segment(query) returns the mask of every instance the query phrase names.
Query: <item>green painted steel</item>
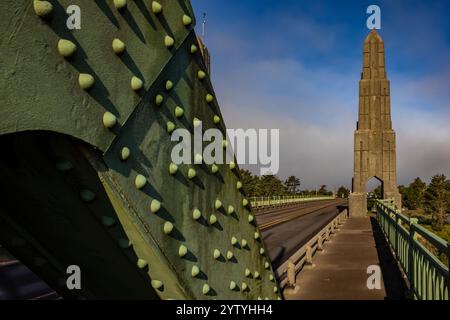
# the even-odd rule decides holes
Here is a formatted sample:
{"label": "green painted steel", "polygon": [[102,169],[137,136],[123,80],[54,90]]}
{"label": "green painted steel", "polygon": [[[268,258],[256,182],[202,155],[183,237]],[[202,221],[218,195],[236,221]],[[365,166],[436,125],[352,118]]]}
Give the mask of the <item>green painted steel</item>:
{"label": "green painted steel", "polygon": [[449,300],[449,266],[444,265],[435,255],[428,250],[420,240],[423,239],[433,246],[440,252],[445,253],[450,259],[450,244],[418,224],[416,219],[406,217],[398,211],[390,200],[377,200],[377,217],[381,227],[398,261],[407,275],[411,291],[415,298],[422,300]]}
{"label": "green painted steel", "polygon": [[[257,226],[248,219],[251,207],[241,186],[238,168],[219,164],[213,169],[207,164],[174,166],[171,161],[171,150],[177,143],[170,140],[174,128],[184,128],[192,132],[194,119],[203,120],[203,129],[217,128],[224,132],[226,127],[208,75],[199,41],[194,32],[195,18],[188,0],[93,1],[89,0],[3,0],[0,4],[0,37],[8,40],[1,43],[0,144],[11,153],[0,161],[1,185],[8,190],[0,215],[0,242],[55,288],[62,296],[72,298],[249,299],[281,299],[279,288]],[[65,287],[65,269],[68,264],[79,264],[83,272],[83,291],[69,290]],[[65,9],[70,5],[79,5],[83,24],[80,30],[67,30]],[[35,265],[36,258],[46,263]]]}
{"label": "green painted steel", "polygon": [[282,196],[260,197],[251,197],[250,202],[253,208],[262,208],[276,206],[282,206],[282,205],[298,203],[303,202],[317,201],[324,200],[332,200],[336,198],[333,196],[315,196],[311,195],[311,196],[307,195],[307,196],[298,195],[296,196]]}

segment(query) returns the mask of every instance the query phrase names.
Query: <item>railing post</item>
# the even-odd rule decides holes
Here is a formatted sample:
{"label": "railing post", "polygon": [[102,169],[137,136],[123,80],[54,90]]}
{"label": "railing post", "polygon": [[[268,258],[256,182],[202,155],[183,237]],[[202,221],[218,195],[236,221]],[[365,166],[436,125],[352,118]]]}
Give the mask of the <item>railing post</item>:
{"label": "railing post", "polygon": [[296,285],[296,279],[295,264],[290,260],[288,261],[287,270],[287,285],[290,287],[294,288]]}
{"label": "railing post", "polygon": [[312,250],[311,246],[308,245],[306,249],[305,263],[308,265],[312,265],[313,264],[312,261]]}
{"label": "railing post", "polygon": [[413,224],[417,223],[417,219],[411,219],[410,217],[409,222],[409,252],[408,267],[408,271],[407,276],[409,277],[410,287],[410,294],[413,298],[415,294],[416,281],[415,280],[415,269],[414,248],[415,244],[414,241],[416,237],[415,230]]}
{"label": "railing post", "polygon": [[318,245],[317,250],[319,251],[323,251],[323,236],[321,235],[319,235],[318,240]]}

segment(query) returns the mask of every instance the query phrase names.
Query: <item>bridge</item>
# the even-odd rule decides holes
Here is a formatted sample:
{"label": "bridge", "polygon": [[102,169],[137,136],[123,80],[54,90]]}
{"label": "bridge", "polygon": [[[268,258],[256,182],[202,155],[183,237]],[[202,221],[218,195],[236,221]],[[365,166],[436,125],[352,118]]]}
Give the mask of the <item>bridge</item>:
{"label": "bridge", "polygon": [[[251,198],[246,192],[237,163],[207,163],[202,159],[191,164],[175,164],[171,157],[173,131],[178,127],[193,132],[202,122],[204,130],[212,128],[225,132],[226,126],[210,80],[209,52],[194,30],[195,20],[190,1],[77,1],[92,17],[80,31],[67,29],[65,10],[71,1],[7,0],[0,3],[0,15],[12,21],[0,31],[3,40],[0,45],[5,68],[0,77],[4,93],[0,98],[0,146],[7,151],[0,161],[0,184],[3,191],[0,221],[0,298],[47,299],[278,299],[422,299],[449,300],[449,244],[403,214],[397,185],[396,144],[390,113],[390,90],[385,68],[384,43],[376,31],[372,31],[364,42],[358,123],[355,132],[353,191],[347,200],[328,197],[278,196]],[[366,181],[374,176],[382,182],[384,200],[376,200],[376,214],[367,213]],[[67,286],[68,268],[74,265],[82,270],[82,287],[73,291]],[[430,247],[447,256],[447,265],[436,257]]]}

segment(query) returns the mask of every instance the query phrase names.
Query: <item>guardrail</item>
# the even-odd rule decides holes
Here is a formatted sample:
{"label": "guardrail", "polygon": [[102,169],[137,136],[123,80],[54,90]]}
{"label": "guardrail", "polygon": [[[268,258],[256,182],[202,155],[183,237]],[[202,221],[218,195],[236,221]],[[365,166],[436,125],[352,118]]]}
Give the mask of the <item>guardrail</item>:
{"label": "guardrail", "polygon": [[335,196],[307,196],[297,195],[295,196],[283,196],[261,197],[250,197],[250,201],[252,208],[259,209],[265,207],[279,206],[283,205],[309,201],[328,200],[335,199]]}
{"label": "guardrail", "polygon": [[336,233],[337,229],[345,222],[348,217],[348,212],[345,210],[338,215],[303,246],[281,265],[275,271],[277,277],[281,288],[287,287],[296,288],[296,275],[302,270],[305,265],[311,265],[313,264],[312,260],[314,255],[317,251],[322,251],[325,243],[330,240],[331,236]]}
{"label": "guardrail", "polygon": [[424,239],[439,251],[446,254],[450,261],[450,244],[423,227],[417,224],[417,219],[407,217],[402,214],[396,209],[391,200],[378,200],[376,205],[377,209],[377,218],[384,233],[404,272],[407,276],[412,294],[416,299],[425,300],[449,300],[449,266],[444,264],[431,252],[424,246],[419,237]]}

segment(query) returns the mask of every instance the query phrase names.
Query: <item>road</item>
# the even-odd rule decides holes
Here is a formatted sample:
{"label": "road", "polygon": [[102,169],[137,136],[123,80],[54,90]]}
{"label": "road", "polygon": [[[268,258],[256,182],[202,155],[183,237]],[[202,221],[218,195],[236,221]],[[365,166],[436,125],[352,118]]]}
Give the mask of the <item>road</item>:
{"label": "road", "polygon": [[264,212],[260,212],[256,214],[256,219],[261,230],[264,241],[274,268],[276,268],[286,260],[336,216],[348,206],[347,200],[343,199],[330,200],[309,202],[281,209],[274,209]]}

